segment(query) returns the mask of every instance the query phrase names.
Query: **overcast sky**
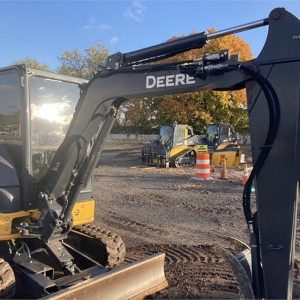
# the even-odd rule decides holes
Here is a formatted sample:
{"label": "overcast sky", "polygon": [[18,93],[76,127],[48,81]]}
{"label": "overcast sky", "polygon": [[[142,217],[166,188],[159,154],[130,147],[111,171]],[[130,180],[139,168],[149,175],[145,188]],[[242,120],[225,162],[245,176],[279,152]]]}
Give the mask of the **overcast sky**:
{"label": "overcast sky", "polygon": [[[81,50],[98,42],[104,43],[109,48],[111,53],[116,51],[127,52],[162,42],[174,35],[188,34],[194,31],[201,32],[213,26],[219,30],[261,19],[266,18],[271,10],[276,7],[284,7],[300,18],[300,0],[288,1],[251,1],[247,0],[233,1],[196,1],[180,0],[174,1],[170,0],[148,1],[139,0],[123,1],[106,1],[102,0],[94,1],[0,1],[0,37],[1,41],[0,56],[0,67],[11,65],[15,60],[27,57],[33,57],[53,68],[57,68],[58,62],[57,58],[64,50],[76,48]],[[263,27],[240,35],[249,42],[255,55],[259,53],[265,41],[267,29]]]}

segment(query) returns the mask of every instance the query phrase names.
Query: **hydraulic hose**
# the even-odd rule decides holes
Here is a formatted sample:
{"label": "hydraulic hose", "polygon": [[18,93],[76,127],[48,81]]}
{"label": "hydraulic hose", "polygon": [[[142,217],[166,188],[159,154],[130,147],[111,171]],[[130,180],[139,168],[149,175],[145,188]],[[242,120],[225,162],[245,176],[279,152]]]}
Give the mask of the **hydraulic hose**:
{"label": "hydraulic hose", "polygon": [[240,65],[239,68],[252,76],[261,88],[266,98],[268,106],[269,114],[269,126],[267,134],[259,155],[253,167],[252,171],[246,184],[245,185],[243,193],[243,205],[245,218],[248,223],[253,221],[253,216],[251,210],[250,200],[251,196],[251,189],[254,179],[260,172],[268,156],[271,149],[276,138],[279,126],[280,120],[280,107],[278,97],[274,89],[267,79],[262,76],[259,72],[254,70],[250,67],[244,65]]}
{"label": "hydraulic hose", "polygon": [[239,69],[251,75],[253,78],[261,88],[266,98],[269,112],[269,125],[267,134],[265,140],[248,180],[245,185],[243,193],[243,206],[245,218],[249,227],[250,235],[252,270],[252,274],[253,286],[255,290],[256,297],[261,298],[263,297],[263,273],[261,267],[261,263],[259,243],[259,232],[257,226],[257,213],[252,214],[251,207],[251,188],[255,178],[260,172],[271,150],[277,135],[280,121],[280,106],[278,97],[273,87],[268,80],[259,73],[259,72],[248,66],[240,65]]}

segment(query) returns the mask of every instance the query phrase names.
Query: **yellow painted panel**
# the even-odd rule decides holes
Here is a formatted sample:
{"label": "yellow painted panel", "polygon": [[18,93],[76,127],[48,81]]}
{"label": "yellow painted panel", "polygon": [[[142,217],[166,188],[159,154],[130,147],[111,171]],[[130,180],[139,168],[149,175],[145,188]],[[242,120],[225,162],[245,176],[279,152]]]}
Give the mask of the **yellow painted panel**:
{"label": "yellow painted panel", "polygon": [[222,161],[225,157],[226,159],[226,166],[229,168],[235,167],[239,165],[240,163],[239,158],[240,160],[240,156],[239,156],[237,151],[217,151],[219,152],[214,152],[212,153],[211,164],[214,166],[222,166]]}
{"label": "yellow painted panel", "polygon": [[208,152],[208,146],[206,145],[196,145],[195,148],[196,152]]}
{"label": "yellow painted panel", "polygon": [[[11,227],[14,220],[19,219],[18,222],[27,221],[29,218],[37,220],[39,219],[41,214],[39,210],[32,210],[28,211],[22,211],[11,213],[0,213],[0,241],[16,239],[22,237],[22,235]],[[72,215],[74,220],[74,225],[79,225],[92,222],[94,218],[95,201],[91,199],[87,201],[77,202],[74,207],[72,211]]]}
{"label": "yellow painted panel", "polygon": [[193,147],[189,147],[184,145],[182,146],[177,146],[172,148],[170,152],[170,157],[173,158],[171,157],[175,156],[181,152],[187,149],[189,149]]}
{"label": "yellow painted panel", "polygon": [[72,211],[73,223],[74,227],[76,225],[80,225],[93,222],[94,218],[95,205],[95,201],[92,199],[91,199],[87,201],[77,202],[74,207]]}
{"label": "yellow painted panel", "polygon": [[29,218],[37,220],[40,216],[40,211],[38,210],[31,210],[27,211],[22,211],[11,213],[0,213],[0,240],[10,240],[18,238],[22,237],[20,236],[22,235],[18,232],[13,232],[12,225],[13,220],[18,219],[20,219],[20,222]]}

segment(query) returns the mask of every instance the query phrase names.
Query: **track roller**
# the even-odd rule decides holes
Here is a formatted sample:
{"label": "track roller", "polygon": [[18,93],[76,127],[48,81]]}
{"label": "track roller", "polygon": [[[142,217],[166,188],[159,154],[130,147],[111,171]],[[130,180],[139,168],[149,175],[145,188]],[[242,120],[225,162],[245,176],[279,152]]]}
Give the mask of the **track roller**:
{"label": "track roller", "polygon": [[15,293],[15,284],[16,286],[15,276],[13,271],[10,265],[2,258],[0,258],[0,298],[3,299],[9,299],[13,297]]}
{"label": "track roller", "polygon": [[99,263],[104,266],[115,267],[123,262],[126,254],[126,250],[125,245],[121,237],[117,234],[107,230],[101,228],[91,224],[84,224],[86,225],[77,226],[72,229],[64,243],[73,247]]}

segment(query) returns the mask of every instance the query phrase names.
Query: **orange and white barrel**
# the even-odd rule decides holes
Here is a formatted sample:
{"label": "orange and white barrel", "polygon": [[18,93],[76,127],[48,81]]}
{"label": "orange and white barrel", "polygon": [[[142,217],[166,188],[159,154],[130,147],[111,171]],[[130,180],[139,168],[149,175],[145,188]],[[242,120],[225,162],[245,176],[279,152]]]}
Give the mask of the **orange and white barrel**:
{"label": "orange and white barrel", "polygon": [[210,164],[209,153],[197,152],[196,161],[196,166],[195,173],[196,177],[194,179],[200,180],[211,179],[211,175],[210,171],[211,167]]}

